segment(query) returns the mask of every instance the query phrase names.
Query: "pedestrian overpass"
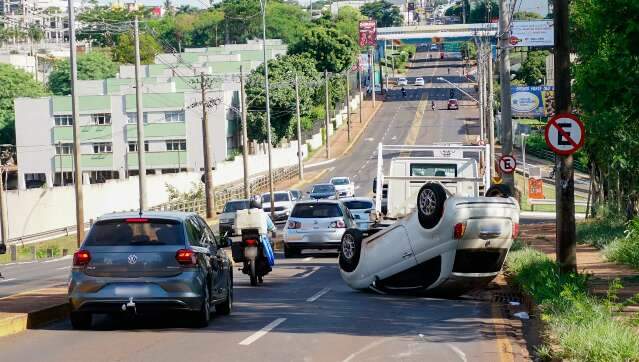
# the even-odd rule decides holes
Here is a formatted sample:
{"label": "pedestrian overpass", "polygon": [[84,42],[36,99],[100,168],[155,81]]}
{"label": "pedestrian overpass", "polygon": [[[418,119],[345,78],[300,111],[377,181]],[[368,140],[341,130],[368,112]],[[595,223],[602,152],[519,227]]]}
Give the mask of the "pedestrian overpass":
{"label": "pedestrian overpass", "polygon": [[427,39],[438,38],[453,38],[457,40],[469,39],[475,37],[496,37],[498,29],[498,24],[494,23],[481,23],[477,24],[457,24],[435,25],[402,26],[394,27],[382,27],[377,29],[377,41],[399,40],[404,41],[409,43]]}

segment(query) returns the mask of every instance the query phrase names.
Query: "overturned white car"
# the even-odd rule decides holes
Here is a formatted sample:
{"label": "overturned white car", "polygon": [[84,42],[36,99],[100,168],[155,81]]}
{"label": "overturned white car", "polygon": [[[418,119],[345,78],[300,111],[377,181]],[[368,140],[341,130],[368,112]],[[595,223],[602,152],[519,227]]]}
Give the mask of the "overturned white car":
{"label": "overturned white car", "polygon": [[[498,185],[488,188],[491,170],[480,167],[490,159],[488,146],[435,145],[431,146],[392,146],[380,144],[378,150],[377,178],[374,187],[377,195],[383,195],[382,190],[387,188],[387,212],[385,218],[381,218],[382,197],[376,197],[376,223],[366,232],[351,228],[343,234],[339,260],[341,276],[353,289],[369,288],[387,291],[408,290],[430,290],[447,286],[462,291],[487,283],[499,273],[519,227],[519,206],[507,186]],[[391,151],[400,155],[391,159],[388,176],[383,175],[383,153]]]}

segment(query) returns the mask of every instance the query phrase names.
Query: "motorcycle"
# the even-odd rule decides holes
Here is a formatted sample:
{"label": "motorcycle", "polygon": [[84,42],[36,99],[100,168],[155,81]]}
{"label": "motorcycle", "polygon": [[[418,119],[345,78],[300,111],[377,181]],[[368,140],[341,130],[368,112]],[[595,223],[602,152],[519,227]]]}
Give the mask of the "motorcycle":
{"label": "motorcycle", "polygon": [[401,90],[402,94],[402,97],[406,97],[406,91],[403,87]]}
{"label": "motorcycle", "polygon": [[241,236],[241,241],[232,243],[232,248],[233,260],[238,263],[242,263],[241,271],[245,274],[249,275],[251,287],[263,283],[263,277],[269,273],[274,262],[274,256],[271,248],[264,244],[270,242],[266,236],[268,232],[264,227],[263,217],[268,217],[259,209],[253,209],[249,210],[242,210],[237,212],[235,228]]}

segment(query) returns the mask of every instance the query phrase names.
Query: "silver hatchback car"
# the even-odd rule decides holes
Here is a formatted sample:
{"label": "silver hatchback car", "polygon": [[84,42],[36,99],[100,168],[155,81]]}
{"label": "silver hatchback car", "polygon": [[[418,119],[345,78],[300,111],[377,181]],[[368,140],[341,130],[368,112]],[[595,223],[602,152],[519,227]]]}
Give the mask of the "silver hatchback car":
{"label": "silver hatchback car", "polygon": [[74,254],[68,292],[71,308],[70,321],[75,329],[87,329],[92,325],[92,313],[141,313],[149,311],[178,310],[191,312],[198,326],[208,326],[212,305],[221,314],[229,314],[232,308],[233,296],[232,263],[223,248],[230,245],[228,238],[217,239],[203,219],[194,213],[161,212],[149,212],[141,215],[137,213],[115,213],[100,217],[93,226],[78,251]]}

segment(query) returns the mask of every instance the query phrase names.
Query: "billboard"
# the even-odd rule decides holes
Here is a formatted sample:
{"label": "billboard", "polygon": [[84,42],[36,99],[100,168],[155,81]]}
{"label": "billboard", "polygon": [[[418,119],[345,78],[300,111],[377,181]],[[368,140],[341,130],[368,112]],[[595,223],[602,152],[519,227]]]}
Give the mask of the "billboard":
{"label": "billboard", "polygon": [[512,115],[519,117],[545,117],[553,115],[554,111],[554,86],[515,86],[511,88],[511,101]]}
{"label": "billboard", "polygon": [[359,21],[359,44],[361,47],[368,46],[372,46],[376,45],[376,21],[372,20]]}
{"label": "billboard", "polygon": [[554,46],[554,39],[553,20],[536,20],[534,21],[513,21],[510,40],[511,45],[517,47],[549,47]]}

